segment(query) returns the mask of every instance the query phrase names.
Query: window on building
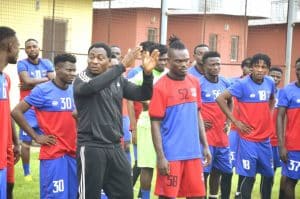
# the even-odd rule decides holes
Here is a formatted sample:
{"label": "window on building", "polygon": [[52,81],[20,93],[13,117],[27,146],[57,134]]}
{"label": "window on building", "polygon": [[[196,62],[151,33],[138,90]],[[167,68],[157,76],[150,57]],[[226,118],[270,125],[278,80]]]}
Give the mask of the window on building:
{"label": "window on building", "polygon": [[239,41],[239,37],[237,36],[232,36],[231,39],[231,52],[230,57],[231,61],[237,61],[238,59],[238,53]]}
{"label": "window on building", "polygon": [[158,32],[157,28],[148,28],[148,41],[157,42],[157,34],[158,36],[157,32]]}
{"label": "window on building", "polygon": [[55,19],[53,24],[53,19],[51,18],[44,18],[43,43],[43,56],[41,57],[45,58],[50,59],[52,62],[55,55],[65,52],[66,44],[67,42],[68,20],[59,19]]}
{"label": "window on building", "polygon": [[212,51],[217,51],[217,34],[210,34],[209,37],[209,49]]}

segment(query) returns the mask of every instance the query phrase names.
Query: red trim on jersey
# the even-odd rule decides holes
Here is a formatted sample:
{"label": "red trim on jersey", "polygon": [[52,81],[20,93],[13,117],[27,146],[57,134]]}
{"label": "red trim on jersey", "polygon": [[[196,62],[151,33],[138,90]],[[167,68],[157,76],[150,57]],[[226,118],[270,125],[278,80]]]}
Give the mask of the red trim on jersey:
{"label": "red trim on jersey", "polygon": [[[247,133],[239,132],[240,136],[245,139],[250,141],[259,142],[264,140],[270,137],[271,133],[270,124],[272,123],[271,114],[271,113],[268,102],[255,103],[243,102],[239,102],[238,104],[239,108],[239,112],[236,119],[237,119],[249,125],[253,128],[252,132],[248,134]],[[261,114],[257,114],[257,110],[259,110]]]}
{"label": "red trim on jersey", "polygon": [[289,108],[291,109],[287,109],[287,120],[285,138],[285,143],[286,149],[290,151],[295,151],[293,150],[299,151],[300,149],[300,108]]}
{"label": "red trim on jersey", "polygon": [[224,131],[224,125],[226,120],[226,116],[223,113],[219,107],[217,103],[203,103],[202,106],[202,116],[204,121],[210,121],[212,124],[212,128],[206,130],[206,134],[208,143],[211,146],[222,147],[226,147],[229,145],[227,133],[225,132]]}
{"label": "red trim on jersey", "polygon": [[10,87],[10,79],[8,75],[4,73],[3,74],[7,82],[6,92],[7,96],[7,99],[0,99],[0,118],[1,116],[0,123],[0,169],[6,168],[7,166],[7,159],[8,141],[11,140],[12,132],[11,122],[10,109],[9,95]]}
{"label": "red trim on jersey", "polygon": [[76,125],[75,121],[72,116],[72,112],[68,111],[69,112],[53,112],[43,111],[36,109],[36,113],[38,122],[41,130],[47,135],[56,135],[56,144],[50,146],[42,145],[40,152],[40,159],[52,159],[60,157],[66,154],[76,158],[76,141],[77,137],[76,130]]}
{"label": "red trim on jersey", "polygon": [[[193,76],[188,74],[183,81],[176,81],[172,79],[167,75],[161,77],[159,81],[155,85],[152,99],[158,98],[161,100],[151,100],[150,102],[151,110],[149,107],[149,115],[154,118],[163,118],[165,115],[166,108],[186,103],[193,102],[197,102],[198,108],[200,109],[202,103],[201,99],[199,82],[197,78]],[[166,91],[168,94],[167,96],[165,95]]]}
{"label": "red trim on jersey", "polygon": [[20,90],[20,101],[24,99],[24,98],[30,94],[31,90]]}

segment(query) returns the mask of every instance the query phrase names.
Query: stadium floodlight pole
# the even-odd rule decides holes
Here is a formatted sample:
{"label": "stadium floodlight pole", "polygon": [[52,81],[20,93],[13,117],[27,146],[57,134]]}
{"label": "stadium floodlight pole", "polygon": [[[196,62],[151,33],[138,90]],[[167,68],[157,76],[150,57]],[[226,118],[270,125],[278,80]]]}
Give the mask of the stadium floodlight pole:
{"label": "stadium floodlight pole", "polygon": [[294,13],[295,9],[294,4],[294,0],[288,0],[288,5],[287,24],[287,31],[286,48],[285,65],[286,65],[284,86],[285,85],[287,85],[290,81],[291,65],[292,47],[293,34],[294,22]]}
{"label": "stadium floodlight pole", "polygon": [[161,0],[161,13],[160,30],[160,43],[166,45],[167,39],[167,31],[168,15],[168,0]]}

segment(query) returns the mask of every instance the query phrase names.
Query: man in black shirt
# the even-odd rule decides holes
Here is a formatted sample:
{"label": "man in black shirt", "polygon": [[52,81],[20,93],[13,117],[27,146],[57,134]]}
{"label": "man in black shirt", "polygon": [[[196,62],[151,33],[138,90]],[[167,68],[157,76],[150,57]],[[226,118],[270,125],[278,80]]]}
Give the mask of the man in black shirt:
{"label": "man in black shirt", "polygon": [[78,128],[77,162],[79,186],[79,198],[86,198],[90,199],[99,198],[102,188],[109,198],[116,198],[129,199],[133,198],[133,191],[131,177],[131,168],[120,145],[120,139],[123,135],[122,126],[122,98],[139,101],[149,100],[152,95],[152,87],[153,81],[152,70],[156,65],[159,54],[157,50],[152,53],[151,56],[147,53],[142,57],[144,74],[144,80],[142,86],[137,86],[129,82],[121,75],[131,64],[140,53],[140,48],[137,48],[126,55],[119,65],[110,66],[111,50],[109,46],[103,43],[96,43],[91,46],[88,51],[88,67],[76,77],[74,84],[74,97],[77,110]]}

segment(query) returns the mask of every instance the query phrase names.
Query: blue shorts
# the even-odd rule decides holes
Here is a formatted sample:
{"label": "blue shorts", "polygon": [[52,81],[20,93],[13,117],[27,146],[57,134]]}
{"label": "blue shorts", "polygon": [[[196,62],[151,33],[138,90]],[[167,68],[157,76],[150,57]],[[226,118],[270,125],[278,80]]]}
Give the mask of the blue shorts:
{"label": "blue shorts", "polygon": [[232,173],[232,165],[230,159],[230,151],[229,147],[219,147],[209,146],[210,151],[212,156],[212,160],[211,164],[204,168],[204,172],[206,173],[210,173],[212,168],[213,167],[223,172],[228,173]]}
{"label": "blue shorts", "polygon": [[237,174],[250,177],[255,177],[256,173],[259,173],[263,175],[263,176],[270,177],[274,175],[273,162],[273,158],[271,145],[269,139],[259,142],[248,141],[240,137],[239,142],[237,153],[236,166],[236,170]]}
{"label": "blue shorts", "polygon": [[67,155],[56,159],[46,160],[40,160],[40,195],[41,199],[52,198],[57,198],[66,199],[64,198],[72,199],[76,199],[77,197],[78,186],[76,173],[77,173],[76,159]]}
{"label": "blue shorts", "polygon": [[229,133],[228,138],[229,138],[230,154],[230,159],[233,167],[235,167],[236,158],[236,154],[238,147],[239,139],[239,135],[237,131],[235,130],[231,130]]}
{"label": "blue shorts", "polygon": [[[26,120],[33,129],[34,129],[36,133],[41,134],[42,134],[42,131],[39,129],[35,111],[32,109],[30,109],[24,113],[24,116]],[[21,129],[20,129],[19,133],[19,137],[21,141],[27,142],[31,142],[32,140],[31,136],[29,136],[26,132]]]}
{"label": "blue shorts", "polygon": [[[30,142],[32,141],[32,137],[27,134],[23,129],[20,129],[19,132],[19,137],[21,141],[26,142]],[[33,128],[36,133],[40,135],[44,133],[39,129],[41,128],[36,127],[38,128]]]}
{"label": "blue shorts", "polygon": [[0,169],[0,199],[6,199],[7,197],[7,170],[5,167],[4,169]]}
{"label": "blue shorts", "polygon": [[282,163],[280,159],[279,151],[279,147],[277,146],[272,146],[273,159],[274,163],[274,168],[277,168],[282,166]]}
{"label": "blue shorts", "polygon": [[288,151],[288,161],[285,165],[285,163],[282,163],[282,175],[286,176],[292,179],[299,180],[300,180],[300,151]]}
{"label": "blue shorts", "polygon": [[129,116],[123,116],[123,128],[124,138],[124,142],[130,142],[131,140],[130,124],[130,121]]}

